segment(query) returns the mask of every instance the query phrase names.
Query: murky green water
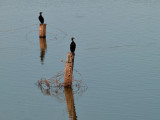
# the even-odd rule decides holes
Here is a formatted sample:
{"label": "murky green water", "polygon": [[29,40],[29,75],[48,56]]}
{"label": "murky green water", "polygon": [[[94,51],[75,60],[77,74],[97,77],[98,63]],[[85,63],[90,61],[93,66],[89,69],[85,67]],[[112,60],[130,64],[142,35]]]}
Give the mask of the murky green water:
{"label": "murky green water", "polygon": [[[51,119],[58,120],[66,120],[70,119],[79,120],[142,120],[159,120],[160,118],[160,40],[160,7],[160,2],[157,0],[82,0],[78,1],[74,0],[38,0],[34,0],[30,1],[26,0],[1,0],[0,3],[0,80],[0,120],[47,120]],[[48,91],[40,88],[36,85],[37,81],[43,78],[49,79],[56,75],[60,71],[64,71],[65,63],[60,61],[65,60],[69,49],[70,39],[73,35],[76,38],[75,41],[77,45],[74,68],[74,78],[77,80],[82,80],[84,84],[89,87],[85,90],[80,90],[76,91],[76,87],[72,89],[55,89]],[[40,47],[39,32],[39,24],[38,17],[41,10],[47,25],[47,36],[45,45],[45,49]]]}

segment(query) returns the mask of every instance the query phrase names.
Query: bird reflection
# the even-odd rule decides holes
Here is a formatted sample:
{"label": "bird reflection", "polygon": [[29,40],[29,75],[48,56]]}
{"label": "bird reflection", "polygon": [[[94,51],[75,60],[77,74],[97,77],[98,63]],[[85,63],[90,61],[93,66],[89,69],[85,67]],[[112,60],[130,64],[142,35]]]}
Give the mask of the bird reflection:
{"label": "bird reflection", "polygon": [[41,63],[42,65],[44,63],[44,59],[47,47],[46,38],[39,38],[40,42],[40,47],[41,51],[40,55]]}
{"label": "bird reflection", "polygon": [[66,101],[68,113],[69,115],[69,119],[72,120],[77,120],[76,112],[75,108],[74,101],[73,91],[71,87],[66,87],[64,88]]}

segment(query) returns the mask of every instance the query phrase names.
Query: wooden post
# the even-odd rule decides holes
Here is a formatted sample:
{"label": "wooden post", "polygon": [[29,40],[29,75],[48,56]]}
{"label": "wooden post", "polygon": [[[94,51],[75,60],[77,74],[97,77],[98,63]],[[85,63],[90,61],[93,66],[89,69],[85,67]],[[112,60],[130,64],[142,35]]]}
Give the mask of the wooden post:
{"label": "wooden post", "polygon": [[39,38],[40,42],[41,56],[40,54],[41,62],[43,65],[43,62],[45,54],[47,47],[46,38]]}
{"label": "wooden post", "polygon": [[65,68],[65,73],[64,86],[67,87],[71,87],[72,85],[72,77],[74,62],[74,53],[67,53],[67,58]]}
{"label": "wooden post", "polygon": [[69,116],[69,119],[72,120],[77,120],[76,112],[74,102],[74,98],[72,88],[66,87],[64,88],[65,92],[65,95],[67,107],[68,112]]}
{"label": "wooden post", "polygon": [[40,24],[39,29],[39,37],[42,38],[46,38],[46,24]]}
{"label": "wooden post", "polygon": [[40,42],[40,48],[41,50],[45,50],[47,47],[47,45],[46,38],[39,38]]}

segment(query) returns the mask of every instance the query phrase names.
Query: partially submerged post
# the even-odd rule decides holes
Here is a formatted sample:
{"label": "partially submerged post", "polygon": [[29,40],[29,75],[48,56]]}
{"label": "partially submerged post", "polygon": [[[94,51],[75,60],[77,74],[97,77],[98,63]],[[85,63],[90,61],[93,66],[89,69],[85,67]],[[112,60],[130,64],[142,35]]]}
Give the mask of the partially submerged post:
{"label": "partially submerged post", "polygon": [[41,55],[40,56],[42,65],[43,63],[43,59],[44,61],[45,54],[47,47],[46,38],[39,38],[40,42]]}
{"label": "partially submerged post", "polygon": [[39,29],[39,37],[42,38],[46,38],[46,24],[40,24]]}
{"label": "partially submerged post", "polygon": [[46,38],[39,38],[40,44],[40,48],[41,50],[45,50],[47,47],[47,45]]}
{"label": "partially submerged post", "polygon": [[65,68],[65,73],[64,86],[67,87],[71,87],[72,85],[72,77],[74,62],[74,53],[67,53],[67,58]]}

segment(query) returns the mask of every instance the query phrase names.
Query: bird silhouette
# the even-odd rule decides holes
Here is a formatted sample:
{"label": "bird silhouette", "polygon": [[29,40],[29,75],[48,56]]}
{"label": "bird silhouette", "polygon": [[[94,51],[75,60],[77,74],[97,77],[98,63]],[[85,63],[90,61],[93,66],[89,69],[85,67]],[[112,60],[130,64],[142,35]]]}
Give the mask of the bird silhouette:
{"label": "bird silhouette", "polygon": [[73,54],[74,52],[76,47],[76,43],[74,41],[75,38],[73,36],[71,39],[72,41],[70,45],[70,50]]}
{"label": "bird silhouette", "polygon": [[42,15],[42,12],[40,12],[39,20],[41,23],[42,25],[44,23],[44,19]]}

